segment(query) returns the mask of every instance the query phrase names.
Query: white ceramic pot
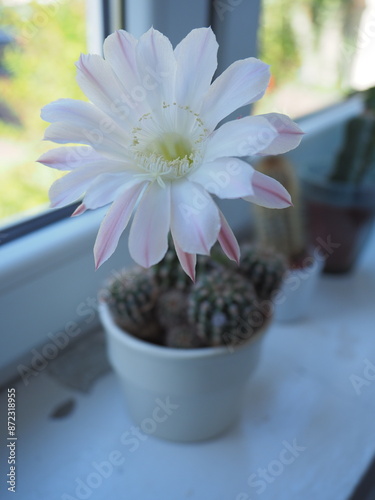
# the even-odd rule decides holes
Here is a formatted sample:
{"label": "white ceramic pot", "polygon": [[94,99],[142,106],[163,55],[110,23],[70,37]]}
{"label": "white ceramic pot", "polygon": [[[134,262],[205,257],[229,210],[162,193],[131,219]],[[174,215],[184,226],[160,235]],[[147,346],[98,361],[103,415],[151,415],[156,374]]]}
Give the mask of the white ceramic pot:
{"label": "white ceramic pot", "polygon": [[220,347],[192,349],[181,349],[159,346],[140,340],[125,332],[116,325],[106,304],[102,302],[99,307],[99,314],[106,333],[108,355],[111,364],[121,381],[125,394],[129,412],[133,419],[140,427],[141,431],[165,439],[177,441],[193,441],[209,439],[221,433],[234,424],[239,417],[249,377],[258,362],[264,329],[255,334],[253,338],[236,348]]}
{"label": "white ceramic pot", "polygon": [[288,271],[278,294],[275,299],[275,307],[274,316],[277,321],[288,322],[297,321],[305,318],[308,314],[312,299],[317,283],[318,278],[323,268],[324,259],[317,260],[310,257],[306,267],[299,269],[292,269]]}

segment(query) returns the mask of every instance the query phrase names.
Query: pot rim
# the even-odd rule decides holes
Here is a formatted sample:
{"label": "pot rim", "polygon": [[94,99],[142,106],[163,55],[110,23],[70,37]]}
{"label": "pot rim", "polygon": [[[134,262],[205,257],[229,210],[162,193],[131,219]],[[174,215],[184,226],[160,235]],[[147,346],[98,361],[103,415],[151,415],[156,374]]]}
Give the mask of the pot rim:
{"label": "pot rim", "polygon": [[107,303],[102,299],[100,299],[98,309],[101,320],[107,334],[111,336],[117,341],[127,345],[133,349],[150,355],[153,354],[158,357],[169,359],[179,359],[186,360],[200,358],[209,358],[231,354],[246,348],[263,336],[269,325],[272,318],[267,318],[262,327],[246,341],[237,345],[233,345],[210,347],[201,347],[184,349],[166,346],[157,345],[140,339],[135,337],[119,327],[114,320]]}

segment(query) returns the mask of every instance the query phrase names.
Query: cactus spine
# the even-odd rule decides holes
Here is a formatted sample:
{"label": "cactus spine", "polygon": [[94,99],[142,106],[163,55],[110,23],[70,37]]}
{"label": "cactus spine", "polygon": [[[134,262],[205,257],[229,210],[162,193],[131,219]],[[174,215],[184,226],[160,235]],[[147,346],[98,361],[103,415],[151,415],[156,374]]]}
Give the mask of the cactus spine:
{"label": "cactus spine", "polygon": [[145,340],[155,341],[160,331],[160,327],[155,320],[155,305],[159,294],[159,290],[150,271],[142,268],[135,268],[129,271],[125,270],[120,272],[108,282],[104,296],[118,324],[128,332]]}
{"label": "cactus spine", "polygon": [[197,333],[204,343],[209,346],[216,346],[227,342],[230,335],[234,337],[241,327],[241,320],[246,322],[255,308],[257,300],[256,294],[252,284],[241,276],[233,273],[228,270],[215,271],[201,278],[193,287],[189,296],[188,315],[188,319],[190,323],[196,325]]}
{"label": "cactus spine", "polygon": [[248,280],[252,283],[260,300],[267,300],[271,298],[274,293],[278,290],[281,285],[283,278],[288,266],[286,259],[282,254],[273,252],[268,249],[261,248],[261,247],[249,244],[241,245],[241,260],[238,271]]}

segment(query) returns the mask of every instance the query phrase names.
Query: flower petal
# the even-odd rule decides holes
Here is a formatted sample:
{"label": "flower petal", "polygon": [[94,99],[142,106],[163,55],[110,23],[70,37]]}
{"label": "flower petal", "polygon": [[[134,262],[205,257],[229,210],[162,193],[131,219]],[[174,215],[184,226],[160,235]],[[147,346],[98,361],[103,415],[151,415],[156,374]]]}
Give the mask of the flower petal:
{"label": "flower petal", "polygon": [[129,160],[128,151],[124,142],[118,142],[116,137],[109,134],[104,136],[100,131],[93,129],[89,130],[77,125],[74,125],[67,122],[57,122],[52,124],[45,130],[44,140],[51,141],[60,144],[67,144],[71,143],[84,144],[90,146],[100,154],[112,160],[119,161]]}
{"label": "flower petal", "polygon": [[[134,180],[134,174],[129,172],[123,172],[119,173],[105,173],[97,176],[90,184],[84,197],[83,203],[87,209],[95,209],[106,205],[112,202],[116,199],[119,190],[121,190],[123,186],[133,180]],[[133,183],[140,183],[137,179]]]}
{"label": "flower petal", "polygon": [[240,157],[254,155],[261,151],[274,142],[278,135],[277,130],[264,118],[257,116],[250,116],[244,118],[228,122],[224,124],[210,135],[207,142],[207,148],[205,154],[205,160],[211,161],[221,157],[234,156]]}
{"label": "flower petal", "polygon": [[[83,146],[75,147],[77,146],[72,146],[68,147],[61,147],[50,150],[40,156],[37,161],[47,166],[61,171],[70,170],[74,170],[88,163],[94,162],[98,160],[103,160],[103,157],[98,154],[95,150],[89,147]],[[117,162],[111,162],[110,160],[106,160],[107,163],[119,163]]]}
{"label": "flower petal", "polygon": [[292,205],[291,198],[287,190],[276,180],[268,176],[257,171],[254,171],[252,182],[254,194],[243,198],[245,200],[267,208],[286,208]]}
{"label": "flower petal", "polygon": [[104,44],[104,52],[105,60],[109,62],[121,85],[123,87],[128,98],[121,108],[123,112],[125,112],[131,117],[136,118],[146,113],[149,109],[145,100],[140,99],[142,90],[149,90],[152,80],[148,79],[141,81],[137,67],[136,50],[138,40],[129,33],[123,30],[118,30],[106,38]]}
{"label": "flower petal", "polygon": [[82,202],[76,209],[71,216],[71,217],[75,217],[81,215],[86,212],[87,209],[85,205]]}
{"label": "flower petal", "polygon": [[260,151],[261,155],[276,155],[285,153],[297,147],[300,143],[304,134],[300,127],[287,116],[283,114],[275,113],[270,113],[257,116],[262,117],[268,121],[274,129],[276,129],[278,134],[272,142]]}
{"label": "flower petal", "polygon": [[170,103],[174,101],[174,83],[176,67],[176,63],[172,46],[168,38],[158,31],[152,28],[140,37],[136,50],[137,64],[141,81],[149,80],[153,80],[153,88],[149,91],[144,91],[145,97],[153,110],[157,110],[162,109],[163,102]]}
{"label": "flower petal", "polygon": [[120,196],[114,202],[108,211],[100,226],[94,247],[94,253],[96,269],[112,255],[116,248],[120,237],[128,223],[134,208],[143,190],[148,183],[144,181],[137,184],[132,184],[130,186],[125,186]]}
{"label": "flower petal", "polygon": [[205,190],[221,198],[240,198],[254,194],[252,183],[252,178],[255,172],[252,166],[242,160],[235,158],[219,158],[214,161],[203,164],[203,165],[189,176],[189,180],[193,181],[203,186]]}
{"label": "flower petal", "polygon": [[178,244],[173,237],[173,232],[172,237],[174,240],[174,244],[176,252],[178,258],[182,268],[186,274],[190,277],[193,282],[195,282],[196,255],[185,252],[180,248]]}
{"label": "flower petal", "polygon": [[121,125],[133,126],[134,120],[132,115],[129,110],[130,108],[129,103],[131,99],[119,82],[109,63],[100,56],[96,54],[81,54],[80,59],[76,62],[77,72],[76,80],[81,89],[90,100],[94,104],[105,113],[112,117],[115,121]]}
{"label": "flower petal", "polygon": [[[100,161],[92,162],[74,170],[53,183],[49,191],[49,195],[52,207],[61,207],[73,202],[81,197],[98,175],[105,173],[109,173],[108,167],[108,163],[105,159]],[[119,171],[123,172],[124,168],[118,161]]]}
{"label": "flower petal", "polygon": [[112,119],[98,109],[92,104],[82,101],[70,99],[61,99],[45,106],[42,110],[41,115],[43,119],[53,123],[46,129],[44,139],[53,141],[59,143],[68,143],[72,142],[86,144],[94,148],[95,150],[108,156],[123,159],[129,156],[126,147],[130,142],[130,138],[123,128],[119,127]]}
{"label": "flower petal", "polygon": [[160,187],[157,182],[153,182],[145,192],[136,210],[133,222],[131,226],[129,237],[129,249],[131,257],[140,265],[147,268],[159,262],[164,256],[168,248],[168,236],[170,225],[170,184],[166,184],[164,188]]}
{"label": "flower petal", "polygon": [[181,180],[183,181],[173,183],[171,193],[172,210],[171,227],[174,238],[180,248],[185,252],[193,254],[202,254],[209,255],[211,248],[217,239],[220,228],[220,220],[218,208],[208,193],[198,183]]}
{"label": "flower petal", "polygon": [[219,233],[218,240],[224,252],[228,258],[238,263],[239,265],[240,257],[240,248],[236,238],[234,234],[224,216],[220,210],[221,229]]}
{"label": "flower petal", "polygon": [[237,61],[227,68],[213,83],[206,94],[202,108],[200,113],[205,125],[209,130],[213,130],[218,123],[232,112],[261,98],[266,90],[270,77],[269,66],[256,58],[249,58],[243,60]]}
{"label": "flower petal", "polygon": [[208,90],[217,66],[217,56],[218,44],[215,36],[211,28],[199,28],[191,31],[175,48],[175,55],[177,63],[176,80],[175,86],[176,92],[176,101],[181,105],[188,105],[199,113],[203,94]]}

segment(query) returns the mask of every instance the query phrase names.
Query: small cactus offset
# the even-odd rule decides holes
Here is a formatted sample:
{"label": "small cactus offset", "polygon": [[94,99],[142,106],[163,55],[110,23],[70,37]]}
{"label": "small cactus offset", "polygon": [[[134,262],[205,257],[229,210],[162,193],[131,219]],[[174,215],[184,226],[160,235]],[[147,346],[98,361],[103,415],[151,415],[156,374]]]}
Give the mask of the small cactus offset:
{"label": "small cactus offset", "polygon": [[207,346],[216,346],[228,343],[236,343],[236,333],[241,329],[241,321],[246,322],[251,316],[257,306],[257,296],[251,283],[241,276],[228,270],[218,270],[204,276],[193,286],[189,295],[188,317],[190,324],[195,325],[197,334]]}
{"label": "small cactus offset", "polygon": [[157,302],[156,310],[158,319],[163,328],[168,329],[183,324],[187,322],[187,313],[188,295],[187,293],[177,289],[172,289],[161,294]]}
{"label": "small cactus offset", "polygon": [[159,290],[150,271],[142,268],[133,268],[135,269],[121,271],[107,284],[105,298],[108,305],[115,317],[116,321],[120,326],[134,335],[146,340],[155,341],[160,333],[160,327],[155,320],[155,305],[159,294]]}
{"label": "small cactus offset", "polygon": [[269,300],[275,292],[280,288],[283,278],[288,266],[286,259],[282,254],[273,252],[262,247],[249,244],[245,244],[241,246],[241,259],[238,271],[241,274],[252,283],[260,300]]}
{"label": "small cactus offset", "polygon": [[278,181],[287,189],[291,196],[294,206],[286,208],[282,210],[272,209],[256,206],[256,222],[258,237],[261,245],[281,253],[288,259],[289,265],[299,267],[307,252],[307,244],[304,221],[300,203],[300,196],[298,180],[292,166],[286,158],[281,156],[265,157],[258,165],[257,169],[262,173],[274,178]]}

